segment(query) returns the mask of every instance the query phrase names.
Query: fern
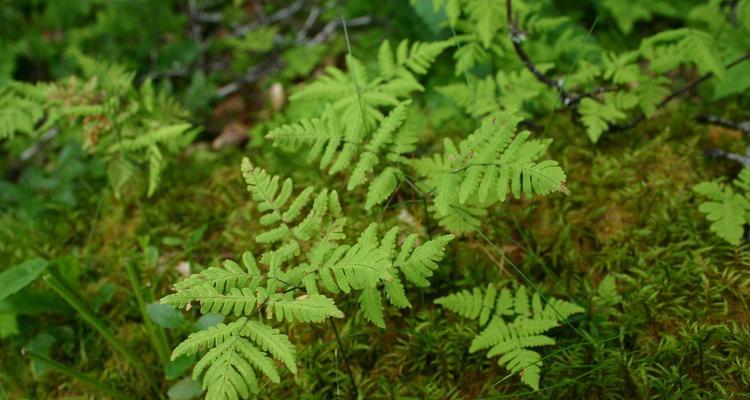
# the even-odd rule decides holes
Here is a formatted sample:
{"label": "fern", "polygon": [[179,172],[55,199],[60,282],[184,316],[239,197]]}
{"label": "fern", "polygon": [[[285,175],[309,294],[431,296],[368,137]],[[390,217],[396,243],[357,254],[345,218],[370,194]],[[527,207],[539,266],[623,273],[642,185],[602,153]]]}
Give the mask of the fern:
{"label": "fern", "polygon": [[44,99],[47,87],[44,85],[33,85],[16,82],[12,82],[4,87],[0,86],[0,140],[5,139],[12,139],[16,133],[22,133],[33,137],[40,129],[36,125],[41,121],[45,114]]}
{"label": "fern", "polygon": [[596,100],[589,98],[582,99],[579,110],[582,121],[585,127],[590,140],[595,143],[598,141],[602,134],[608,130],[611,125],[623,120],[627,117],[626,111],[635,107],[638,103],[638,99],[635,95],[625,92],[617,92],[615,93],[607,93],[601,101]]}
{"label": "fern", "polygon": [[661,0],[653,1],[638,0],[627,2],[622,2],[615,0],[601,0],[602,7],[610,13],[617,24],[618,28],[625,34],[631,33],[636,22],[643,21],[650,21],[654,15],[671,16],[676,16],[678,9],[673,2]]}
{"label": "fern", "polygon": [[414,43],[410,44],[405,39],[393,50],[389,41],[383,42],[378,53],[378,74],[370,79],[368,71],[359,60],[351,56],[347,57],[348,74],[336,68],[327,68],[327,74],[292,96],[293,101],[307,101],[326,104],[318,116],[278,127],[266,135],[275,145],[291,150],[308,149],[307,162],[319,161],[320,168],[334,175],[354,166],[347,185],[348,190],[352,190],[370,181],[366,205],[368,209],[386,199],[396,189],[398,180],[403,176],[400,169],[383,165],[383,158],[392,163],[403,163],[406,159],[404,155],[414,150],[414,134],[404,122],[410,102],[407,98],[411,92],[425,90],[416,78],[425,73],[436,58],[446,47],[450,46],[450,42]]}
{"label": "fern", "polygon": [[502,2],[490,0],[475,0],[467,3],[466,10],[473,23],[476,23],[476,31],[483,46],[486,48],[490,47],[493,39],[502,25],[504,18],[504,10]]}
{"label": "fern", "polygon": [[504,201],[510,193],[517,199],[522,195],[529,198],[554,192],[567,192],[565,174],[556,162],[551,160],[537,161],[549,145],[550,141],[530,140],[530,133],[526,131],[516,134],[515,129],[520,118],[507,113],[483,120],[481,126],[470,136],[456,145],[449,139],[444,140],[444,153],[417,161],[417,172],[424,177],[434,194],[434,211],[448,229],[458,232],[466,231],[471,224],[460,222],[477,215],[476,208],[485,208],[498,201]]}
{"label": "fern", "polygon": [[487,358],[499,356],[498,364],[513,373],[518,373],[522,382],[538,391],[543,362],[541,355],[530,348],[555,344],[555,340],[544,333],[572,315],[583,312],[582,308],[574,304],[552,298],[545,306],[537,292],[529,299],[525,287],[520,286],[514,295],[507,287],[499,291],[490,284],[485,288],[475,288],[470,291],[466,290],[436,299],[435,303],[465,318],[476,320],[483,329],[472,341],[469,352],[488,349]]}
{"label": "fern", "polygon": [[198,303],[201,313],[219,313],[228,317],[236,317],[235,321],[193,334],[174,350],[172,358],[206,351],[194,370],[194,380],[202,379],[208,398],[246,398],[258,390],[257,370],[274,382],[279,382],[280,376],[269,355],[282,362],[292,373],[296,372],[294,349],[287,336],[269,325],[272,320],[279,322],[320,323],[331,317],[340,318],[344,316],[332,298],[321,293],[326,292],[332,295],[357,292],[361,310],[365,318],[380,327],[385,327],[384,305],[386,301],[400,308],[410,307],[403,282],[407,281],[421,287],[429,285],[429,280],[452,235],[441,236],[417,246],[417,235],[408,236],[399,250],[396,246],[399,229],[393,228],[378,240],[376,224],[372,224],[360,234],[355,243],[345,244],[344,226],[346,221],[336,192],[324,190],[315,194],[315,189],[308,187],[295,196],[292,179],[284,180],[252,165],[248,159],[243,159],[241,169],[244,180],[260,215],[258,222],[266,230],[257,234],[255,239],[261,247],[260,266],[249,251],[242,256],[243,267],[231,260],[225,261],[222,267],[212,267],[188,277],[174,285],[176,292],[165,297],[160,301],[182,308]]}
{"label": "fern", "polygon": [[[592,0],[595,6],[604,11],[605,18],[611,17],[625,34],[632,32],[635,24],[658,16],[695,21],[690,26],[660,32],[642,40],[639,47],[616,53],[606,51],[572,20],[555,14],[556,8],[552,2],[515,0],[512,4],[514,30],[512,39],[508,33],[503,1],[463,0],[454,2],[434,1],[435,9],[445,9],[448,23],[454,31],[454,54],[456,75],[464,75],[467,83],[453,83],[439,87],[438,91],[457,103],[471,116],[482,117],[503,110],[518,110],[525,116],[547,114],[560,104],[578,114],[590,141],[595,142],[606,132],[629,119],[636,121],[653,116],[669,97],[669,78],[663,75],[681,66],[695,68],[701,74],[712,74],[720,83],[727,75],[724,58],[729,55],[737,56],[746,52],[745,46],[739,44],[748,33],[744,26],[738,24],[728,29],[720,2],[700,4],[639,0],[625,3],[607,0]],[[495,79],[483,73],[487,66],[503,65]],[[716,31],[723,32],[732,39],[717,41]],[[567,68],[563,67],[568,59],[576,59],[575,63]],[[519,45],[527,54],[518,54]],[[732,91],[722,89],[719,93]]]}
{"label": "fern", "polygon": [[193,132],[184,112],[176,101],[163,92],[156,92],[153,88],[151,81],[147,80],[136,89],[133,83],[135,74],[117,65],[97,61],[76,52],[75,57],[83,71],[84,79],[73,77],[53,83],[32,85],[13,82],[0,90],[0,139],[11,138],[16,131],[31,135],[52,127],[57,127],[64,131],[81,131],[81,142],[86,150],[107,161],[111,187],[118,196],[127,182],[134,176],[134,171],[139,168],[147,170],[148,182],[147,194],[151,196],[159,185],[161,173],[166,164],[165,154],[172,154],[184,147],[192,140]]}
{"label": "fern", "polygon": [[711,222],[711,230],[731,244],[736,246],[741,243],[745,225],[750,222],[750,200],[748,196],[750,192],[750,168],[744,168],[732,184],[740,191],[736,193],[731,187],[722,185],[717,182],[703,182],[696,185],[693,189],[696,193],[708,199],[700,205],[699,210],[706,215],[707,219]]}
{"label": "fern", "polygon": [[652,68],[655,72],[665,72],[683,63],[694,63],[701,73],[712,73],[721,80],[725,75],[725,67],[717,50],[719,46],[714,36],[701,30],[686,28],[682,28],[661,32],[646,39],[642,42],[640,52],[653,63]]}

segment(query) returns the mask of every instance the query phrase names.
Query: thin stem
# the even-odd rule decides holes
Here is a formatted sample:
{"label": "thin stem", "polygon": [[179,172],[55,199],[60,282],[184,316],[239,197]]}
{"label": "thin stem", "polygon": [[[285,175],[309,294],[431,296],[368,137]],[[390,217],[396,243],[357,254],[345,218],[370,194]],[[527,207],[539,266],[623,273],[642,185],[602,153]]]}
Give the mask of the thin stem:
{"label": "thin stem", "polygon": [[531,287],[534,292],[538,293],[543,302],[549,306],[557,315],[560,321],[575,331],[578,335],[587,340],[592,344],[597,345],[598,341],[586,333],[582,331],[563,318],[561,313],[557,309],[541,292],[536,286],[512,261],[504,254],[502,252],[481,230],[477,230],[478,235],[491,247],[499,254],[501,255],[517,274],[523,278],[527,286]]}
{"label": "thin stem", "polygon": [[76,310],[83,320],[91,326],[116,350],[131,364],[156,392],[159,392],[158,387],[151,378],[151,376],[145,369],[143,365],[135,355],[129,350],[108,330],[106,326],[93,312],[88,309],[80,298],[62,281],[49,273],[43,278],[48,285],[70,305]]}
{"label": "thin stem", "polygon": [[358,389],[351,371],[348,359],[338,332],[335,322],[331,318],[327,318],[330,324],[335,335],[336,340],[338,348],[342,355],[344,367],[347,374],[349,378],[352,388],[352,398],[358,398]]}
{"label": "thin stem", "polygon": [[163,366],[166,366],[169,362],[169,351],[165,331],[160,327],[156,326],[148,315],[146,309],[146,302],[138,276],[136,268],[131,260],[126,260],[126,272],[130,281],[142,318],[150,337],[153,346]]}
{"label": "thin stem", "polygon": [[368,130],[367,123],[364,104],[362,98],[361,90],[358,82],[355,69],[353,67],[354,63],[352,50],[347,27],[346,22],[342,13],[341,20],[344,32],[348,55],[347,56],[347,60],[348,68],[352,78],[353,83],[355,87],[358,102],[360,109],[361,118],[364,130],[365,133]]}
{"label": "thin stem", "polygon": [[746,135],[750,135],[750,121],[739,122],[726,118],[718,116],[710,115],[701,115],[697,117],[697,121],[701,123],[708,124],[716,125],[728,128],[742,131]]}
{"label": "thin stem", "polygon": [[563,103],[568,106],[574,97],[564,89],[562,83],[548,76],[538,69],[529,56],[523,48],[522,43],[525,39],[525,32],[519,28],[518,21],[513,19],[512,0],[506,0],[505,4],[506,8],[506,19],[509,31],[509,37],[516,53],[526,67],[535,77],[540,82],[558,91],[561,98],[563,98]]}
{"label": "thin stem", "polygon": [[117,390],[99,381],[54,360],[43,355],[27,349],[22,349],[22,354],[29,357],[31,359],[45,365],[45,366],[55,370],[81,382],[82,383],[93,387],[118,399],[130,399],[132,396]]}

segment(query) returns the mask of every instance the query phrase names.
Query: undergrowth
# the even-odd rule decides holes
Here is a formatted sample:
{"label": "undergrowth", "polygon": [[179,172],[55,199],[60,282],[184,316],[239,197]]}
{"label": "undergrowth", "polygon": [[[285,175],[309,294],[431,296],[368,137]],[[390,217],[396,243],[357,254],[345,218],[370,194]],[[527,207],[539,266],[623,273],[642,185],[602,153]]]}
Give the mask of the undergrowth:
{"label": "undergrowth", "polygon": [[[747,119],[747,64],[731,61],[746,54],[749,2],[633,2],[631,9],[607,0],[560,2],[457,0],[348,4],[339,9],[325,2],[177,2],[120,4],[81,0],[76,8],[0,4],[0,49],[9,55],[0,65],[0,139],[0,260],[0,351],[0,398],[361,398],[366,399],[639,398],[744,398],[750,395],[750,248],[745,230],[750,220],[749,171],[742,124],[711,113]],[[143,43],[144,49],[120,47],[123,35]],[[57,30],[11,32],[28,24]],[[135,24],[158,15],[165,26]]]}

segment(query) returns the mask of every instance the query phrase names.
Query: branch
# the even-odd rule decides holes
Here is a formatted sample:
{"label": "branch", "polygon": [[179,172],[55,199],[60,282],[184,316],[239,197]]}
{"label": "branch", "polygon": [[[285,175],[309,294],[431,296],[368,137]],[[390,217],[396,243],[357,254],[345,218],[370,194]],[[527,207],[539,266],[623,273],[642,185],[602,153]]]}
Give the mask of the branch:
{"label": "branch", "polygon": [[724,158],[741,163],[745,167],[750,166],[750,156],[726,151],[722,149],[714,148],[706,151],[707,155],[716,158]]}
{"label": "branch", "polygon": [[[257,81],[271,72],[279,69],[284,66],[284,62],[281,57],[284,50],[292,44],[279,44],[275,50],[264,56],[264,59],[247,70],[243,76],[219,88],[217,92],[218,97],[223,98],[233,94],[240,90],[243,85],[251,84]],[[341,20],[335,19],[326,24],[322,30],[311,39],[306,41],[306,37],[296,39],[296,44],[304,44],[309,47],[325,41],[334,33],[336,28],[341,25]],[[371,23],[373,19],[369,16],[364,16],[347,21],[347,26],[351,27],[367,25]],[[312,26],[320,14],[320,10],[313,9],[308,17],[305,24]],[[273,21],[276,14],[268,18]],[[310,27],[305,27],[309,31]]]}
{"label": "branch", "polygon": [[742,132],[746,135],[750,136],[750,121],[738,122],[727,118],[711,115],[701,115],[697,117],[697,121],[701,123],[715,125],[738,130]]}
{"label": "branch", "polygon": [[298,0],[290,5],[279,10],[270,16],[264,17],[257,21],[248,24],[242,25],[233,30],[232,35],[235,36],[240,36],[260,25],[265,25],[283,20],[288,18],[295,14],[298,11],[303,8],[305,2],[301,0]]}
{"label": "branch", "polygon": [[[322,30],[314,37],[307,43],[307,46],[313,46],[327,40],[334,32],[336,28],[342,24],[340,19],[334,19],[326,24]],[[347,21],[347,27],[353,27],[366,25],[372,22],[372,18],[369,16],[364,16],[358,18],[352,19]]]}
{"label": "branch", "polygon": [[579,96],[573,96],[563,88],[562,82],[554,79],[548,76],[538,69],[523,48],[521,44],[526,38],[526,32],[520,29],[517,18],[514,20],[512,16],[512,0],[506,0],[506,18],[508,26],[510,39],[516,53],[522,61],[527,69],[534,75],[537,80],[555,90],[558,91],[563,100],[563,104],[567,106],[574,104],[574,99]]}

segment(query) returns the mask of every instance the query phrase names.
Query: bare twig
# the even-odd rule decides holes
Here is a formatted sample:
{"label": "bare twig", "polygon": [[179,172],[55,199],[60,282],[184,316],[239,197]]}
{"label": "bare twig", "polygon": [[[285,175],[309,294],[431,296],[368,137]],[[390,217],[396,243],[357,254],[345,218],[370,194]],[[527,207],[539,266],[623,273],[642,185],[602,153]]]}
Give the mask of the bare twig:
{"label": "bare twig", "polygon": [[701,115],[696,118],[698,122],[706,124],[721,126],[732,129],[738,130],[742,132],[746,135],[750,136],[750,121],[739,122],[727,118],[711,115]]}
{"label": "bare twig", "polygon": [[562,82],[554,79],[548,76],[538,69],[523,48],[522,44],[526,37],[526,32],[519,27],[518,18],[513,19],[512,0],[506,0],[506,18],[508,26],[510,39],[516,53],[522,61],[527,69],[533,74],[538,81],[558,91],[563,99],[563,101],[566,106],[570,103],[571,97],[570,93],[564,90]]}
{"label": "bare twig", "polygon": [[[307,46],[313,46],[321,43],[327,40],[342,23],[341,20],[335,19],[325,25],[323,29],[314,37],[308,42],[307,41]],[[353,19],[347,21],[347,27],[354,27],[366,25],[372,22],[372,18],[369,16],[365,16]]]}
{"label": "bare twig", "polygon": [[232,33],[233,36],[241,36],[260,25],[264,25],[280,21],[290,17],[303,8],[305,2],[302,0],[298,0],[293,3],[268,16],[262,14],[260,19],[247,24],[242,25],[234,29]]}
{"label": "bare twig", "polygon": [[52,127],[45,132],[41,138],[32,145],[26,149],[20,154],[19,158],[21,161],[25,161],[29,159],[39,152],[44,146],[46,142],[50,141],[53,138],[59,133],[59,128],[55,127]]}
{"label": "bare twig", "polygon": [[219,12],[215,12],[211,13],[197,13],[195,16],[196,21],[203,23],[214,24],[221,22],[223,18],[223,14]]}
{"label": "bare twig", "polygon": [[726,151],[722,149],[715,148],[707,150],[707,154],[712,157],[719,158],[724,158],[741,163],[745,167],[750,166],[750,155],[746,154],[745,155]]}
{"label": "bare twig", "polygon": [[223,86],[218,89],[217,94],[218,97],[223,98],[231,95],[240,90],[243,85],[254,83],[267,74],[272,71],[275,71],[283,67],[284,63],[280,57],[280,53],[276,52],[267,56],[260,62],[252,66],[242,77]]}
{"label": "bare twig", "polygon": [[[219,88],[217,95],[222,98],[235,93],[244,85],[250,84],[255,82],[270,72],[275,71],[283,67],[284,63],[280,56],[286,47],[280,45],[278,49],[265,57],[264,60],[250,68],[242,77]],[[304,44],[311,46],[324,42],[334,33],[336,28],[341,26],[341,20],[337,19],[326,24],[312,39],[306,42],[305,37],[296,41],[299,44]],[[347,21],[347,26],[352,27],[363,26],[369,24],[374,20],[369,16],[364,16]],[[312,26],[317,18],[313,10],[308,18]],[[269,19],[273,19],[272,15]]]}
{"label": "bare twig", "polygon": [[317,20],[319,16],[320,16],[322,12],[321,8],[316,6],[312,8],[302,28],[298,33],[296,37],[296,42],[303,42],[307,35],[309,31]]}
{"label": "bare twig", "polygon": [[198,58],[197,62],[200,69],[205,69],[205,55],[204,53],[205,45],[203,41],[203,32],[202,27],[198,18],[199,10],[196,0],[188,0],[188,13],[189,25],[192,39],[198,46]]}

